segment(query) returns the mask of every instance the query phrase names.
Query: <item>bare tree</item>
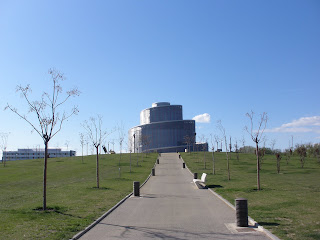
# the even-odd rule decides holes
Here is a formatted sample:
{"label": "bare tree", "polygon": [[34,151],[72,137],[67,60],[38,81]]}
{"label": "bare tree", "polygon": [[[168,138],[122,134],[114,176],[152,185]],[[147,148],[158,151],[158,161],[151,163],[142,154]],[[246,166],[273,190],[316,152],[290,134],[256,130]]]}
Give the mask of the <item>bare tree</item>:
{"label": "bare tree", "polygon": [[[139,150],[138,152],[139,149],[137,145],[136,147],[136,140],[135,141],[136,137],[136,133],[133,134],[133,140],[134,138],[133,142],[134,150],[133,148],[134,153],[137,152],[137,164],[136,164],[138,168],[139,162]],[[138,145],[139,145],[139,143],[137,144]]]}
{"label": "bare tree", "polygon": [[259,158],[259,166],[260,170],[261,170],[263,162],[264,157],[266,152],[266,148],[264,147],[260,148],[259,148],[258,154]]}
{"label": "bare tree", "polygon": [[0,142],[1,149],[3,153],[2,160],[4,168],[6,164],[6,154],[7,156],[6,152],[7,146],[8,141],[9,133],[0,133],[1,139],[1,144]]}
{"label": "bare tree", "polygon": [[130,136],[129,139],[128,143],[127,141],[129,151],[130,153],[130,172],[131,174],[132,162],[132,155],[131,157],[132,149],[133,141],[133,137]]}
{"label": "bare tree", "polygon": [[184,136],[184,141],[187,145],[187,148],[190,155],[191,150],[190,152],[190,150],[192,141],[192,137],[188,136],[190,135],[185,135],[187,136]]}
{"label": "bare tree", "polygon": [[99,147],[107,136],[110,135],[106,131],[102,130],[102,116],[97,114],[97,118],[92,117],[88,120],[90,121],[85,121],[82,125],[87,132],[88,136],[96,151],[96,178],[97,188],[99,188]]}
{"label": "bare tree", "polygon": [[203,145],[202,144],[202,149],[204,156],[203,154],[204,169],[206,169],[206,160],[205,156],[206,150],[206,143],[208,142],[208,138],[207,140],[204,135],[202,135],[201,140],[201,141]]}
{"label": "bare tree", "polygon": [[228,144],[226,136],[225,128],[223,126],[221,122],[221,120],[218,121],[218,126],[217,126],[219,130],[220,130],[222,135],[222,139],[224,140],[226,152],[227,164],[227,166],[228,180],[232,179],[230,177],[230,166],[229,161],[228,148]]}
{"label": "bare tree", "polygon": [[282,158],[281,153],[279,152],[275,154],[277,162],[277,172],[279,175],[280,171],[280,162]]}
{"label": "bare tree", "polygon": [[272,139],[270,143],[270,148],[271,146],[272,153],[274,153],[276,143],[276,139]]}
{"label": "bare tree", "polygon": [[236,138],[234,146],[237,160],[239,161],[239,152],[237,139]]}
{"label": "bare tree", "polygon": [[120,152],[119,165],[119,178],[121,178],[121,163],[122,147],[125,135],[124,132],[124,127],[122,122],[120,126],[119,124],[117,131],[118,130],[119,139],[118,137],[119,143]]}
{"label": "bare tree", "polygon": [[65,79],[62,73],[54,69],[50,69],[49,72],[53,84],[52,95],[46,92],[42,94],[41,100],[37,101],[31,101],[29,95],[31,89],[29,85],[22,87],[21,85],[17,86],[16,91],[21,93],[21,95],[26,101],[29,108],[28,113],[34,113],[36,116],[38,125],[30,120],[26,115],[21,113],[14,107],[8,104],[5,109],[9,109],[16,114],[22,119],[26,121],[32,128],[35,131],[39,134],[43,141],[45,146],[44,168],[43,181],[43,210],[46,210],[46,190],[47,170],[48,148],[49,141],[60,131],[65,120],[69,118],[73,115],[78,113],[77,107],[75,107],[68,113],[64,111],[61,115],[60,109],[65,102],[72,96],[79,96],[80,92],[75,88],[71,90],[66,92],[66,96],[62,97],[61,95],[62,100],[60,100],[60,95],[63,93],[62,88],[59,82]]}
{"label": "bare tree", "polygon": [[305,158],[307,154],[307,150],[305,146],[303,145],[297,145],[296,150],[300,158],[301,168],[303,168],[305,163]]}
{"label": "bare tree", "polygon": [[211,139],[212,151],[212,155],[213,169],[212,170],[214,176],[215,174],[215,166],[214,151],[214,142],[212,134],[210,134]]}
{"label": "bare tree", "polygon": [[243,135],[241,141],[244,153],[245,153],[245,142],[246,142],[244,137]]}
{"label": "bare tree", "polygon": [[[196,142],[196,133],[193,133],[195,134],[190,137],[191,142],[190,147],[191,148],[191,143],[192,145],[192,150],[193,154],[195,151],[196,145],[197,147]],[[191,153],[191,149],[190,150]]]}
{"label": "bare tree", "polygon": [[266,147],[266,142],[269,140],[265,137],[267,136],[263,136],[261,140],[263,144],[263,147],[261,148],[259,148],[259,153],[258,151],[259,156],[260,166],[260,171],[262,167],[262,165],[264,162],[264,157],[266,153],[267,148]]}
{"label": "bare tree", "polygon": [[89,154],[89,150],[88,152],[89,148],[89,141],[88,136],[86,136],[84,142],[85,140],[86,148],[86,156],[90,155]]}
{"label": "bare tree", "polygon": [[115,143],[113,138],[110,142],[111,145],[112,143],[113,147],[112,151],[115,152],[114,145]]}
{"label": "bare tree", "polygon": [[220,141],[220,139],[218,135],[214,135],[214,138],[217,145],[217,147],[216,151],[218,151],[219,147],[218,145]]}
{"label": "bare tree", "polygon": [[250,120],[251,126],[250,131],[246,125],[245,129],[250,135],[253,141],[256,145],[256,149],[257,165],[257,190],[260,191],[260,170],[259,151],[259,143],[262,137],[264,131],[266,127],[267,121],[268,120],[267,113],[263,112],[264,113],[260,115],[260,119],[258,123],[258,129],[256,130],[254,130],[253,117],[254,119],[254,113],[252,110],[251,113],[247,113],[246,115]]}
{"label": "bare tree", "polygon": [[82,164],[83,162],[83,149],[85,142],[84,138],[84,134],[82,133],[78,134],[80,135],[80,142],[82,149]]}
{"label": "bare tree", "polygon": [[143,147],[144,151],[147,157],[147,154],[149,151],[150,146],[151,142],[151,140],[149,136],[147,135],[142,135],[140,141],[140,142]]}
{"label": "bare tree", "polygon": [[288,166],[291,156],[291,151],[290,153],[291,149],[286,149],[285,152],[286,159],[286,163]]}

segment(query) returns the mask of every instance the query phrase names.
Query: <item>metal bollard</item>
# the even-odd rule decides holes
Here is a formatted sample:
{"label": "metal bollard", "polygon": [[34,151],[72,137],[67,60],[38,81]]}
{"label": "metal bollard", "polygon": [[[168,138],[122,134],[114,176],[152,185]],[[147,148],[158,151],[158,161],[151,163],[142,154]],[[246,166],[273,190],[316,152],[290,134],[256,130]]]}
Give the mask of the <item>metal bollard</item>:
{"label": "metal bollard", "polygon": [[181,155],[179,153],[179,159],[181,159]]}
{"label": "metal bollard", "polygon": [[133,183],[133,188],[134,196],[140,196],[140,183],[141,182],[135,181]]}
{"label": "metal bollard", "polygon": [[194,173],[194,179],[198,179],[198,173]]}
{"label": "metal bollard", "polygon": [[157,159],[157,164],[159,164],[159,159]]}
{"label": "metal bollard", "polygon": [[155,176],[155,168],[152,168],[152,176]]}
{"label": "metal bollard", "polygon": [[240,227],[248,227],[248,208],[247,199],[243,198],[239,198],[235,200],[236,210],[236,218],[237,226]]}
{"label": "metal bollard", "polygon": [[185,162],[183,162],[183,168],[185,168]]}

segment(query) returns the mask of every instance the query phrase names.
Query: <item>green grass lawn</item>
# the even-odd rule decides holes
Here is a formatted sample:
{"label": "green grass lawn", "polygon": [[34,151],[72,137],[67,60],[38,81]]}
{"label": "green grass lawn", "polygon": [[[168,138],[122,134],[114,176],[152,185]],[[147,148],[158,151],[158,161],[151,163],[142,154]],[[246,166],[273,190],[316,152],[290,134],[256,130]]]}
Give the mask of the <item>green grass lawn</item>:
{"label": "green grass lawn", "polygon": [[202,172],[208,173],[206,184],[233,204],[235,199],[239,197],[243,197],[248,199],[248,207],[249,215],[260,224],[282,239],[320,239],[320,163],[314,158],[307,158],[303,169],[301,168],[298,156],[293,156],[287,165],[285,158],[284,156],[281,161],[281,169],[280,174],[277,173],[276,158],[274,155],[266,155],[262,164],[261,177],[261,191],[256,191],[257,186],[256,173],[256,157],[252,154],[240,154],[240,160],[237,162],[235,153],[232,153],[232,159],[230,160],[231,180],[228,182],[227,173],[226,153],[215,153],[216,167],[216,174],[212,175],[212,153],[206,153],[205,157],[206,161],[206,170],[204,167],[204,153],[182,153],[182,157],[192,172],[198,172],[198,176],[201,176]]}
{"label": "green grass lawn", "polygon": [[100,188],[96,189],[96,165],[95,156],[84,157],[83,164],[81,157],[63,158],[54,158],[48,160],[47,194],[47,204],[48,208],[55,209],[50,211],[37,211],[36,209],[42,207],[42,195],[43,159],[16,161],[7,162],[6,167],[0,166],[0,239],[69,239],[78,232],[82,230],[132,191],[133,185],[133,181],[139,181],[143,183],[149,174],[157,158],[157,154],[149,154],[147,156],[139,154],[139,166],[137,166],[137,154],[132,154],[132,172],[130,173],[130,154],[122,154],[121,167],[121,176],[119,179],[119,162],[120,154],[115,155],[100,155]]}

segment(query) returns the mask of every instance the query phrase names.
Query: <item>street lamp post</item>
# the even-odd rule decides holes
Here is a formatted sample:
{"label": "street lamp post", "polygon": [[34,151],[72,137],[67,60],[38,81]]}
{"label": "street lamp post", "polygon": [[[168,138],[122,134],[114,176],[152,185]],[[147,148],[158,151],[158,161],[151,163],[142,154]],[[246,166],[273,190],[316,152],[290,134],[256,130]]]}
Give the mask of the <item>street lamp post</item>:
{"label": "street lamp post", "polygon": [[135,152],[135,134],[133,134],[134,142],[134,154]]}

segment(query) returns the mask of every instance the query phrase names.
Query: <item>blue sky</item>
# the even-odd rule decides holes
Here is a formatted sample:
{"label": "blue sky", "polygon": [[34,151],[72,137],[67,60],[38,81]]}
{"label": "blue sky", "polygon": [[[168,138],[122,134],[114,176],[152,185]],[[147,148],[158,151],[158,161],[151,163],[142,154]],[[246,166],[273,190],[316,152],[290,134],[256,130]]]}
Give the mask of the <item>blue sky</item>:
{"label": "blue sky", "polygon": [[[48,68],[54,68],[64,73],[67,79],[62,84],[64,91],[76,86],[83,94],[64,105],[67,110],[76,104],[81,112],[64,124],[62,131],[51,140],[50,147],[65,147],[65,142],[69,141],[69,149],[80,151],[79,132],[85,132],[81,124],[91,116],[102,115],[105,129],[109,130],[123,124],[125,133],[132,127],[139,124],[140,110],[150,107],[153,102],[164,101],[183,105],[184,119],[191,119],[198,115],[207,113],[211,120],[204,123],[197,122],[197,137],[210,140],[210,134],[220,134],[216,127],[217,120],[221,120],[227,135],[239,141],[244,137],[247,145],[254,145],[248,134],[243,130],[250,120],[244,115],[252,110],[258,114],[267,112],[269,119],[266,132],[267,146],[275,139],[277,148],[286,149],[293,136],[294,143],[320,142],[320,101],[319,97],[320,79],[320,2],[316,0],[296,1],[191,1],[187,0],[163,1],[121,1],[31,1],[0,0],[0,80],[1,84],[0,113],[0,132],[10,132],[7,149],[32,148],[42,144],[41,138],[22,120],[12,112],[3,110],[7,103],[17,107],[21,112],[25,112],[26,105],[15,90],[16,86],[30,84],[32,91],[31,99],[39,99],[43,91],[50,91],[51,82],[48,73]],[[119,150],[118,135],[116,131],[106,141],[116,141],[114,149]]]}

